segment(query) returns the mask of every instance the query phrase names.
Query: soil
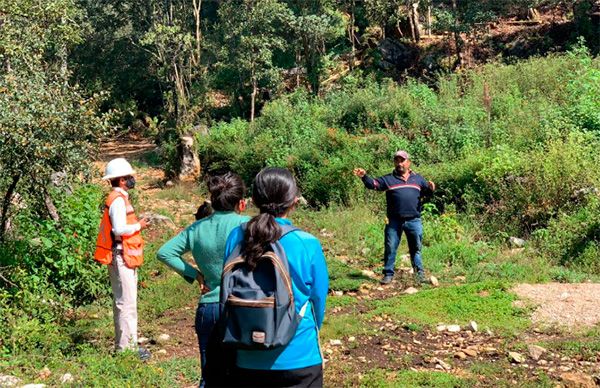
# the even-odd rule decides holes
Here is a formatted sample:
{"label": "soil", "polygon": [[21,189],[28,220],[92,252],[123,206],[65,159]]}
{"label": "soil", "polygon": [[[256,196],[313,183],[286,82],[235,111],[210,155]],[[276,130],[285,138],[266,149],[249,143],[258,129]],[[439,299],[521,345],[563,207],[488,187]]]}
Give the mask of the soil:
{"label": "soil", "polygon": [[531,317],[533,323],[562,326],[572,329],[588,328],[600,323],[600,284],[594,283],[568,284],[558,283],[551,283],[547,284],[520,284],[512,289],[520,298],[535,304],[536,308]]}

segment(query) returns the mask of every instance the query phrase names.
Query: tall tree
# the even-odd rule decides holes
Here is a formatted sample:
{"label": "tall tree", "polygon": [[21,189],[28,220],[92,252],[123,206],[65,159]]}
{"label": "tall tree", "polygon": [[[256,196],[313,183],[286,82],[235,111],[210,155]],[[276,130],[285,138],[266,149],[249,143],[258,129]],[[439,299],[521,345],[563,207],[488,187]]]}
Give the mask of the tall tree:
{"label": "tall tree", "polygon": [[219,10],[219,37],[218,42],[220,46],[217,56],[219,60],[218,66],[230,73],[235,74],[238,93],[243,94],[249,87],[250,93],[250,121],[254,120],[256,113],[256,104],[259,91],[262,87],[271,90],[277,88],[280,78],[280,70],[273,61],[273,57],[276,50],[284,51],[286,47],[286,42],[283,37],[283,31],[288,28],[292,15],[290,11],[286,5],[276,0],[232,0],[222,4]]}

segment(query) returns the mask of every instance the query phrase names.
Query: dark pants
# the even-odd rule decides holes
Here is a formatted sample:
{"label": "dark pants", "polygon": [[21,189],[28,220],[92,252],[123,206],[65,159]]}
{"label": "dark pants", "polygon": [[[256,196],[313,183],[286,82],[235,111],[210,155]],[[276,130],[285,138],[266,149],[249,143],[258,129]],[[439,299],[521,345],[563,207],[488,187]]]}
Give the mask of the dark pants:
{"label": "dark pants", "polygon": [[195,320],[195,328],[198,339],[200,353],[202,373],[202,378],[200,383],[200,387],[204,387],[205,383],[206,350],[207,350],[210,337],[214,327],[219,318],[220,313],[219,308],[219,303],[207,303],[205,304],[199,304],[197,310]]}
{"label": "dark pants", "polygon": [[318,364],[310,367],[288,370],[261,370],[237,368],[236,373],[237,386],[242,387],[323,387],[323,372],[322,365]]}
{"label": "dark pants", "polygon": [[410,254],[412,267],[416,274],[423,274],[424,270],[421,258],[421,252],[423,233],[422,220],[419,217],[407,220],[401,219],[390,219],[385,228],[384,268],[383,275],[394,275],[394,271],[397,249],[400,243],[402,231],[406,236]]}

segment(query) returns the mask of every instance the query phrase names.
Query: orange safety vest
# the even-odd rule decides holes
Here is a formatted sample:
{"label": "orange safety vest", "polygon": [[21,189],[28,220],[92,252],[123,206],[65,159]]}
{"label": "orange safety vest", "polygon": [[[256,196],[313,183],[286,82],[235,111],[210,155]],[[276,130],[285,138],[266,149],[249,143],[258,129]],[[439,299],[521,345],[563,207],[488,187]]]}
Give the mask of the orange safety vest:
{"label": "orange safety vest", "polygon": [[[114,189],[108,196],[106,201],[97,241],[94,259],[98,262],[102,264],[108,265],[112,263],[113,255],[113,247],[114,243],[112,231],[112,227],[109,215],[109,210],[110,206],[116,198],[120,197],[124,199],[126,206],[126,220],[127,224],[139,223],[133,208],[125,195]],[[129,236],[121,236],[123,248],[123,258],[126,266],[133,269],[142,265],[143,261],[143,247],[144,243],[140,231],[138,231]]]}

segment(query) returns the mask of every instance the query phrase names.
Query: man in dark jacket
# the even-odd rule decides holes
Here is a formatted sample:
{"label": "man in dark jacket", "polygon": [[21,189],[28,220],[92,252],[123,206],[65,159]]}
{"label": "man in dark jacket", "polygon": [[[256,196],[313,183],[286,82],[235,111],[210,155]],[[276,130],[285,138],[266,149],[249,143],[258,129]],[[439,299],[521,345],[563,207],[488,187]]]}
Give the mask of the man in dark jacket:
{"label": "man in dark jacket", "polygon": [[427,181],[420,175],[410,170],[411,162],[407,151],[399,150],[394,155],[395,170],[390,174],[375,178],[369,177],[363,168],[355,168],[353,173],[361,178],[366,188],[386,192],[387,212],[388,223],[385,228],[385,240],[383,277],[380,283],[389,284],[393,279],[396,254],[399,245],[402,232],[406,235],[412,266],[418,282],[425,282],[425,275],[421,257],[423,230],[420,214],[422,205],[421,200],[424,196],[430,195],[435,189],[435,184],[431,181]]}

